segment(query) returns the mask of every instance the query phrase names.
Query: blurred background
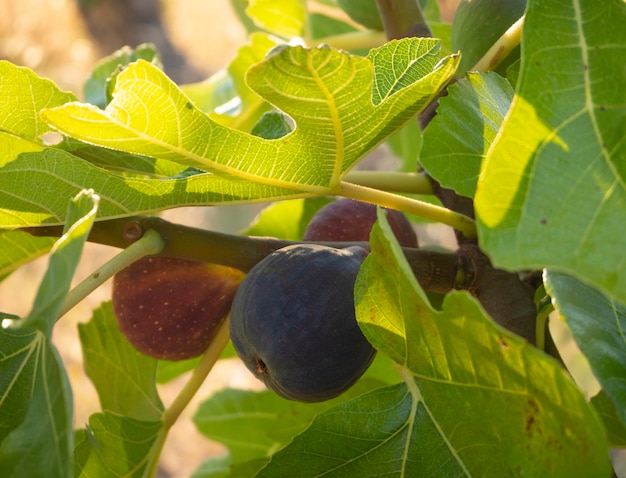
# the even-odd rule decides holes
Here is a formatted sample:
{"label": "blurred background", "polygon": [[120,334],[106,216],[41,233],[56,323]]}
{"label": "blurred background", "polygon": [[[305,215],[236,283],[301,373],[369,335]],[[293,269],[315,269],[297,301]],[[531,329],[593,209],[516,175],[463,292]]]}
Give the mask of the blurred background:
{"label": "blurred background", "polygon": [[[237,19],[229,0],[0,0],[0,58],[32,69],[41,76],[51,78],[61,89],[73,91],[80,99],[83,84],[98,60],[125,45],[134,46],[147,42],[154,43],[162,55],[165,72],[177,83],[190,83],[203,80],[225,66],[247,40],[246,32]],[[171,431],[163,453],[159,473],[159,477],[188,477],[205,458],[225,452],[220,445],[209,442],[197,433],[190,419],[199,400],[205,399],[214,391],[227,386],[246,388],[259,386],[237,360],[221,361],[194,400]],[[93,293],[66,316],[55,328],[54,340],[66,364],[75,397],[75,427],[82,427],[91,413],[99,410],[97,395],[84,373],[76,323],[89,321],[92,310],[110,298],[110,281]],[[229,206],[231,207],[187,208],[166,212],[162,216],[175,222],[227,232],[237,232],[245,228],[259,211],[261,206]],[[22,316],[27,315],[47,263],[47,258],[42,258],[21,268],[0,285],[0,310]],[[76,284],[115,254],[118,250],[88,243],[75,280]],[[448,228],[429,227],[419,232],[421,242],[440,242],[452,248],[453,240]],[[185,380],[184,376],[159,389],[167,407]],[[439,0],[444,19],[451,20],[459,0]]]}

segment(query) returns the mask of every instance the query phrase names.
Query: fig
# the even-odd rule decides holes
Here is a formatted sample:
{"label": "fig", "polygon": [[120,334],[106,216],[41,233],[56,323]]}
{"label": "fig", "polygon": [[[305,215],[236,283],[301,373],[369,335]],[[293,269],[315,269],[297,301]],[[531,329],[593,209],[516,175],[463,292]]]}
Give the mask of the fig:
{"label": "fig", "polygon": [[359,247],[337,249],[315,244],[289,245],[270,254],[253,267],[241,284],[236,294],[231,311],[230,332],[234,348],[248,369],[270,389],[287,399],[305,402],[318,402],[336,397],[351,387],[366,370],[374,357],[375,351],[360,330],[355,315],[353,289],[356,277],[367,251]]}
{"label": "fig", "polygon": [[159,359],[182,360],[202,354],[207,348],[230,309],[236,290],[244,276],[243,272],[232,268],[208,263],[166,257],[150,256],[140,259],[116,274],[113,281],[112,300],[113,310],[121,331],[132,345],[143,354]]}
{"label": "fig", "polygon": [[[376,205],[346,198],[340,198],[321,208],[312,218],[304,232],[303,240],[322,242],[347,241],[351,242],[368,241],[371,230],[377,219]],[[386,208],[388,221],[400,245],[406,247],[418,247],[418,242],[416,234],[409,221],[402,212]]]}

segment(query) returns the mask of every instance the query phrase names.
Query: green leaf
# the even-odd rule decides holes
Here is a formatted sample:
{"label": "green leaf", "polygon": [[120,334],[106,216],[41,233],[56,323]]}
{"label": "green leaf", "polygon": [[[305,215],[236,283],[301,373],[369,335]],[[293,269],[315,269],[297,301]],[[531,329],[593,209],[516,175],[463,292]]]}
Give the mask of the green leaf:
{"label": "green leaf", "polygon": [[438,113],[425,130],[420,161],[425,170],[444,187],[455,190],[458,194],[469,197],[474,197],[482,162],[497,133],[510,106],[513,95],[513,91],[508,81],[496,74],[468,73],[467,78],[462,79],[448,88],[448,96],[439,99]]}
{"label": "green leaf", "polygon": [[623,87],[623,66],[626,62],[626,30],[622,27],[626,21],[626,3],[619,1],[569,0],[561,3],[529,1],[523,35],[523,51],[516,93],[509,113],[487,156],[479,182],[475,201],[480,243],[497,266],[504,268],[552,268],[566,271],[612,295],[617,300],[626,303],[626,272],[624,252],[626,248],[626,160],[626,143],[623,138],[626,130],[626,91]]}
{"label": "green leaf", "polygon": [[332,201],[328,198],[324,197],[319,198],[299,199],[277,202],[270,205],[262,210],[251,225],[243,234],[251,236],[260,236],[273,237],[288,240],[301,240],[307,225],[315,213],[322,207]]}
{"label": "green leaf", "polygon": [[591,403],[594,407],[602,420],[607,432],[609,446],[613,447],[626,448],[626,425],[620,416],[624,413],[620,413],[604,391],[601,391],[591,399]]}
{"label": "green leaf", "polygon": [[156,388],[155,379],[158,360],[143,355],[134,349],[119,330],[110,302],[106,302],[94,311],[90,322],[78,325],[85,370],[95,387],[99,397],[102,410],[108,411],[139,420],[153,421],[161,418],[163,407]]}
{"label": "green leaf", "polygon": [[152,212],[180,206],[221,204],[225,203],[236,204],[308,196],[297,191],[272,187],[209,173],[166,179],[148,179],[132,177],[125,177],[108,172],[64,151],[49,148],[39,153],[27,153],[0,169],[0,183],[4,184],[0,192],[0,227],[9,228],[47,224],[60,224],[65,221],[66,209],[63,198],[71,197],[85,187],[94,189],[101,198],[98,217],[102,219],[120,217]]}
{"label": "green leaf", "polygon": [[148,475],[148,469],[154,452],[152,448],[161,429],[161,422],[141,421],[108,412],[91,415],[87,429],[77,432],[75,456],[74,476],[83,478],[92,477],[110,477],[141,478]]}
{"label": "green leaf", "polygon": [[[603,428],[579,389],[556,361],[495,324],[469,294],[454,291],[446,296],[440,312],[430,308],[381,211],[370,240],[372,251],[363,264],[355,285],[355,302],[358,320],[366,336],[379,351],[389,356],[400,366],[405,384],[373,392],[326,414],[322,422],[313,422],[311,429],[299,437],[299,449],[306,448],[306,456],[318,456],[327,470],[368,475],[368,468],[375,461],[378,475],[432,476],[436,470],[445,469],[441,476],[519,476],[586,477],[607,476],[609,472],[606,441]],[[371,417],[367,428],[355,421],[355,417]],[[282,466],[276,454],[268,468]],[[299,456],[309,466],[308,459],[299,451]]]}
{"label": "green leaf", "polygon": [[577,344],[587,359],[595,375],[605,392],[615,405],[623,421],[626,422],[626,339],[623,334],[626,329],[626,307],[594,288],[585,284],[570,276],[556,271],[548,270],[545,274],[546,287],[553,300],[555,307],[570,329]]}
{"label": "green leaf", "polygon": [[336,186],[358,160],[413,118],[430,100],[453,73],[459,58],[450,57],[438,63],[438,41],[412,38],[392,42],[372,51],[367,59],[327,48],[306,49],[299,47],[287,47],[250,69],[247,76],[248,85],[266,100],[280,108],[295,120],[297,127],[291,134],[277,140],[265,140],[219,125],[195,108],[175,85],[161,72],[146,62],[140,61],[131,65],[119,75],[113,100],[104,111],[89,105],[74,103],[45,111],[44,117],[61,131],[84,141],[133,153],[156,157],[269,186],[292,189],[318,194],[327,192]]}
{"label": "green leaf", "polygon": [[162,68],[161,58],[154,45],[150,44],[140,44],[135,49],[125,46],[108,56],[99,61],[86,81],[83,90],[85,101],[103,108],[110,100],[110,86],[114,81],[115,75],[130,63],[135,61],[140,58],[150,62],[159,68]]}
{"label": "green leaf", "polygon": [[26,329],[6,330],[0,329],[0,348],[3,352],[0,361],[0,444],[0,466],[3,478],[39,476],[65,478],[71,475],[71,456],[73,447],[72,406],[72,396],[70,387],[60,356],[44,332],[30,328]]}
{"label": "green leaf", "polygon": [[47,270],[40,285],[31,311],[20,326],[27,327],[34,326],[43,331],[50,339],[54,324],[58,320],[61,307],[70,288],[72,279],[82,253],[83,247],[94,221],[98,208],[99,198],[88,190],[82,190],[71,201],[67,208],[66,223],[63,236],[53,245]]}
{"label": "green leaf", "polygon": [[401,165],[397,169],[404,172],[414,172],[418,171],[418,159],[422,145],[422,132],[418,121],[413,121],[408,123],[405,127],[388,139],[387,143],[392,151],[401,161]]}
{"label": "green leaf", "polygon": [[246,10],[246,14],[259,27],[279,36],[287,38],[303,36],[306,20],[306,5],[304,0],[249,0]]}
{"label": "green leaf", "polygon": [[345,394],[327,402],[313,403],[303,403],[285,400],[269,390],[258,392],[230,389],[218,392],[200,405],[193,419],[199,431],[208,438],[223,444],[229,448],[230,456],[233,464],[239,464],[258,458],[268,457],[276,450],[288,443],[295,435],[305,429],[316,415],[320,412],[381,385],[379,380],[364,377]]}
{"label": "green leaf", "polygon": [[15,270],[27,263],[47,253],[51,248],[55,241],[53,237],[36,237],[24,232],[18,231],[5,231],[0,233],[0,280],[4,279]]}
{"label": "green leaf", "polygon": [[94,218],[97,207],[97,198],[87,191],[71,200],[68,210],[65,233],[54,245],[47,270],[38,291],[33,308],[26,319],[14,322],[14,329],[0,329],[0,418],[0,466],[5,477],[37,476],[56,477],[68,477],[71,472],[71,455],[73,447],[72,419],[73,415],[71,389],[60,356],[50,340],[53,326],[57,319]]}
{"label": "green leaf", "polygon": [[[41,146],[41,136],[50,131],[50,127],[39,117],[39,112],[43,109],[57,106],[77,99],[72,93],[61,91],[52,81],[38,77],[31,69],[16,66],[7,61],[1,60],[0,65],[0,129],[3,133],[8,132],[18,137],[32,141]],[[0,158],[0,164],[4,163],[6,159]],[[4,152],[4,145],[0,150],[0,152]]]}

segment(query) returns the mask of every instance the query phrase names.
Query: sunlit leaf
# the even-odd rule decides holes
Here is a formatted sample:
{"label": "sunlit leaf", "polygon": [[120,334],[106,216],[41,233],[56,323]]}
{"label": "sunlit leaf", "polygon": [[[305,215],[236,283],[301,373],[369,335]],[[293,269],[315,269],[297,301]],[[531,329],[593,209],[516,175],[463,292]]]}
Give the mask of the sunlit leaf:
{"label": "sunlit leaf", "polygon": [[0,233],[0,280],[5,278],[16,269],[48,252],[56,240],[50,237],[35,237],[20,231],[5,231]]}
{"label": "sunlit leaf", "polygon": [[438,43],[434,40],[413,38],[393,42],[372,51],[367,59],[327,48],[306,49],[299,47],[287,47],[251,68],[247,75],[248,85],[265,99],[291,116],[298,126],[293,133],[277,140],[264,140],[217,124],[196,108],[162,72],[142,60],[132,65],[118,76],[114,98],[104,111],[89,105],[74,103],[45,111],[45,118],[65,133],[85,141],[130,152],[173,161],[264,185],[323,194],[335,187],[347,172],[369,151],[407,123],[432,98],[454,71],[459,58],[450,57],[438,63]]}
{"label": "sunlit leaf", "polygon": [[523,32],[523,48],[519,77],[510,112],[488,153],[478,185],[475,204],[481,245],[498,267],[519,269],[547,267],[566,271],[598,287],[626,304],[626,160],[626,140],[626,90],[624,86],[624,65],[626,61],[626,29],[622,28],[626,20],[626,3],[619,0],[569,0],[564,2],[529,2]]}
{"label": "sunlit leaf", "polygon": [[256,25],[274,34],[287,38],[301,36],[303,35],[306,21],[306,5],[304,0],[248,0],[248,6],[246,9],[246,13],[253,21]]}

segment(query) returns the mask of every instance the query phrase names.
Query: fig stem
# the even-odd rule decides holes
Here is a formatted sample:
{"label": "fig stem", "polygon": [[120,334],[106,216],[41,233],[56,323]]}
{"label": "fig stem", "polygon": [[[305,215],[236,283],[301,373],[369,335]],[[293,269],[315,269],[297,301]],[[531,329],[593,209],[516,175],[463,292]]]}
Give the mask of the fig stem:
{"label": "fig stem", "polygon": [[426,174],[422,172],[417,173],[409,172],[379,171],[352,171],[344,177],[347,182],[356,184],[362,186],[390,192],[429,195],[433,194],[432,184]]}
{"label": "fig stem", "polygon": [[509,54],[512,50],[520,44],[522,31],[524,23],[525,16],[522,17],[509,27],[505,33],[500,37],[496,41],[476,64],[471,70],[485,72],[495,69]]}
{"label": "fig stem", "polygon": [[147,230],[141,237],[119,253],[92,273],[75,287],[69,291],[63,303],[60,311],[59,318],[70,310],[92,292],[119,271],[138,259],[147,255],[159,254],[165,245],[159,233],[155,230]]}
{"label": "fig stem", "polygon": [[475,222],[471,218],[440,206],[428,203],[415,199],[343,181],[342,181],[336,194],[346,197],[383,206],[419,216],[428,219],[448,225],[460,231],[468,238],[477,238],[477,232]]}
{"label": "fig stem", "polygon": [[162,418],[163,424],[154,444],[150,454],[151,457],[150,472],[148,476],[155,476],[160,456],[170,429],[172,427],[193,398],[218,360],[225,347],[230,339],[229,330],[229,315],[219,327],[213,340],[197,365],[192,372],[191,376],[180,391],[174,400],[164,412]]}
{"label": "fig stem", "polygon": [[386,41],[385,32],[372,30],[358,30],[360,31],[349,32],[316,39],[314,42],[315,45],[324,44],[328,45],[334,48],[346,50],[363,49],[369,49],[382,46]]}
{"label": "fig stem", "polygon": [[432,33],[426,21],[418,1],[416,0],[375,0],[381,17],[387,39],[389,40],[407,37],[432,37]]}
{"label": "fig stem", "polygon": [[164,428],[168,429],[173,425],[202,385],[230,340],[229,329],[230,318],[228,315],[217,331],[212,341],[199,362],[192,372],[191,376],[185,384],[174,400],[165,411],[162,418]]}

